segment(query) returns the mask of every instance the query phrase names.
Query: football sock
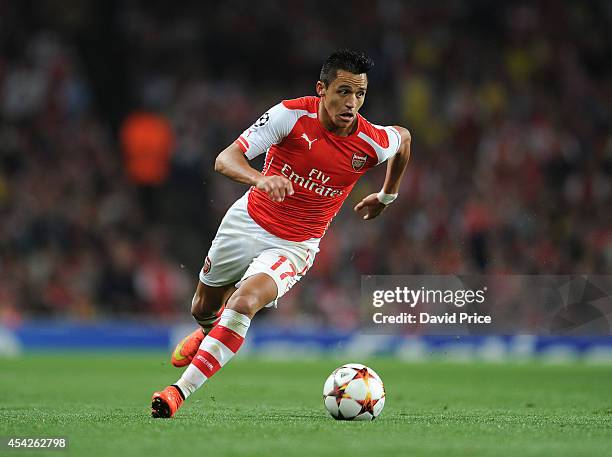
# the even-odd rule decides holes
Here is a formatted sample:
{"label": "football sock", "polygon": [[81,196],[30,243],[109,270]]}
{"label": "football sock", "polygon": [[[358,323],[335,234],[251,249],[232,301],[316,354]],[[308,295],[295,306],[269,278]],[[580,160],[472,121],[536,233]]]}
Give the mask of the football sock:
{"label": "football sock", "polygon": [[204,332],[204,334],[207,334],[219,323],[220,317],[225,308],[224,304],[217,312],[210,315],[211,316],[206,316],[202,318],[195,318],[196,322],[200,325]]}
{"label": "football sock", "polygon": [[196,355],[181,377],[175,384],[186,398],[203,385],[206,380],[212,376],[233,357],[242,345],[251,321],[249,317],[230,309],[225,309],[222,313],[219,322],[203,340]]}

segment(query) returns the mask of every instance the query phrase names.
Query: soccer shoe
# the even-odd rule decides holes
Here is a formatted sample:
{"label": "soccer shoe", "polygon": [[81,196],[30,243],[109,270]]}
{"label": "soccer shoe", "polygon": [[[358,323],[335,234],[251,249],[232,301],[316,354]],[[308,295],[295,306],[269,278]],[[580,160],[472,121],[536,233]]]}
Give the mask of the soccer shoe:
{"label": "soccer shoe", "polygon": [[204,334],[201,328],[199,328],[180,341],[175,348],[171,358],[172,365],[176,367],[183,367],[189,365],[196,354],[205,335]]}
{"label": "soccer shoe", "polygon": [[173,386],[169,386],[160,392],[154,392],[152,397],[151,414],[152,418],[172,418],[184,400],[177,387]]}

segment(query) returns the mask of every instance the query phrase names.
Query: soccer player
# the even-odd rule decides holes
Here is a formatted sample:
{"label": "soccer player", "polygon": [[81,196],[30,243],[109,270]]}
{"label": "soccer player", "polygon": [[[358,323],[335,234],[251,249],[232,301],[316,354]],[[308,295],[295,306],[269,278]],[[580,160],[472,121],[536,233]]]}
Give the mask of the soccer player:
{"label": "soccer player", "polygon": [[[358,179],[369,169],[387,161],[386,175],[381,191],[364,197],[354,208],[366,221],[375,218],[397,197],[401,179],[410,157],[410,133],[403,127],[374,125],[357,113],[364,102],[368,85],[367,73],[373,66],[372,60],[364,54],[347,50],[333,52],[324,63],[316,87],[316,95],[283,101],[266,112],[215,159],[215,170],[233,180],[250,186],[249,190],[231,206],[222,221],[201,270],[191,310],[200,327],[180,342],[172,355],[173,366],[188,366],[176,383],[152,395],[152,417],[172,417],[184,401],[231,359],[242,345],[253,316],[265,306],[273,306],[312,266],[322,237]],[[251,167],[247,161],[265,153],[265,164],[261,172]]]}

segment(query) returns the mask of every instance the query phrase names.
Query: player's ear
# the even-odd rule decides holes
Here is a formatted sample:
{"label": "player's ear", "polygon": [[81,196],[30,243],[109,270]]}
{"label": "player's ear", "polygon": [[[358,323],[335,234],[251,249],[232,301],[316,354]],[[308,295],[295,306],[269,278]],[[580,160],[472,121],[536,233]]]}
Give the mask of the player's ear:
{"label": "player's ear", "polygon": [[323,97],[324,96],[326,92],[326,88],[324,83],[323,82],[319,80],[316,84],[316,92],[319,97]]}

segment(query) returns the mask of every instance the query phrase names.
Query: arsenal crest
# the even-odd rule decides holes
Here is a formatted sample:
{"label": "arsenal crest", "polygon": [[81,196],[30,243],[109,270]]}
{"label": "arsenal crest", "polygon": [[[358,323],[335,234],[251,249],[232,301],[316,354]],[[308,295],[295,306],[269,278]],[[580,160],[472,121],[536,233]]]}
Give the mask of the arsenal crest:
{"label": "arsenal crest", "polygon": [[360,153],[355,152],[352,157],[351,165],[354,170],[357,171],[361,170],[365,164],[367,160],[367,155],[363,154],[363,155],[358,154]]}
{"label": "arsenal crest", "polygon": [[209,257],[207,256],[204,263],[203,270],[203,274],[206,275],[210,271],[212,264],[211,266],[211,261]]}

